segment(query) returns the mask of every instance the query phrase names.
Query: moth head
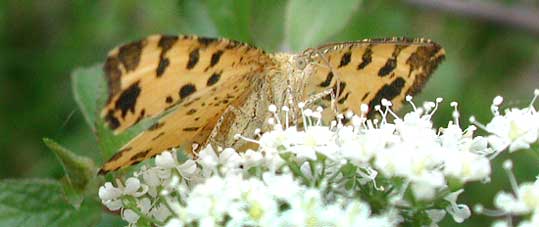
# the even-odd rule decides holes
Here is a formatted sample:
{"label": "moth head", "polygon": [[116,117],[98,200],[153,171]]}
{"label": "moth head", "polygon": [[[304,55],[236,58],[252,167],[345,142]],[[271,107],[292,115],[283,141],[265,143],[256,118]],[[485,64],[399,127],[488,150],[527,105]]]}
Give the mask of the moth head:
{"label": "moth head", "polygon": [[306,58],[302,56],[298,56],[298,58],[297,56],[294,62],[294,68],[297,70],[304,70],[307,66],[308,62]]}

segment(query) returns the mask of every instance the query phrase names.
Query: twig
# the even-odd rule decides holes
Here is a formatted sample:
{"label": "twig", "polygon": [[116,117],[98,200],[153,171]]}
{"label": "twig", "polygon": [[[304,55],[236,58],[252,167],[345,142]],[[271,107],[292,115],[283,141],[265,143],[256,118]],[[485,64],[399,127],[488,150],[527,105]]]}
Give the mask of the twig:
{"label": "twig", "polygon": [[523,6],[507,6],[491,1],[474,1],[452,0],[404,0],[404,2],[417,6],[445,12],[458,15],[495,23],[508,27],[522,29],[535,35],[539,36],[539,9],[527,8]]}

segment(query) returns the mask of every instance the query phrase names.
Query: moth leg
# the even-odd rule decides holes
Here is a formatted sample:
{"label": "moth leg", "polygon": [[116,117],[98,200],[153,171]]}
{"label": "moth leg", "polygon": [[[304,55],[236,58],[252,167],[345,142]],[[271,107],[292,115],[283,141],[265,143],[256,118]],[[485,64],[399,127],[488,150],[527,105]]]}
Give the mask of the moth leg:
{"label": "moth leg", "polygon": [[216,123],[215,127],[212,130],[207,140],[206,144],[209,144],[214,145],[214,148],[220,147],[224,147],[224,143],[223,141],[219,141],[216,139],[219,132],[224,122],[224,121],[229,114],[232,113],[237,114],[235,115],[241,114],[241,110],[236,107],[232,105],[229,105],[225,110]]}
{"label": "moth leg", "polygon": [[304,101],[305,105],[309,105],[319,100],[328,95],[330,95],[333,100],[335,95],[332,88],[329,89],[327,89],[319,93],[315,94],[311,96],[307,99]]}
{"label": "moth leg", "polygon": [[[336,100],[339,98],[337,96],[341,95],[341,83],[339,78],[340,78],[337,72],[333,70],[333,68],[330,63],[318,49],[314,49],[315,52],[319,55],[323,62],[325,67],[329,68],[329,69],[333,75],[335,75],[336,80],[335,83],[334,88],[330,89],[331,90],[330,94],[331,102],[331,107],[336,116],[337,114],[338,116],[338,109]],[[319,94],[325,93],[328,91],[327,90],[320,93]],[[318,98],[319,99],[314,99],[316,100],[320,99]]]}
{"label": "moth leg", "polygon": [[[335,89],[330,88],[318,93],[313,95],[307,98],[304,102],[306,106],[310,105],[319,100],[329,95],[330,96],[332,101],[336,99],[335,97],[334,90]],[[333,112],[335,115],[336,116],[339,114],[337,110],[336,106],[333,106],[333,102],[330,104],[332,104],[331,108]]]}

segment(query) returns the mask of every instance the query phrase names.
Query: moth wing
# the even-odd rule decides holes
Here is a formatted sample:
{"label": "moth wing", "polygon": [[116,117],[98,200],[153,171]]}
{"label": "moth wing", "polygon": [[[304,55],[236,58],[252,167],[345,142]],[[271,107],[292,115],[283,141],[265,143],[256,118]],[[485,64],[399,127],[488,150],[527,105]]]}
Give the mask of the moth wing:
{"label": "moth wing", "polygon": [[105,63],[104,69],[108,85],[109,96],[106,106],[102,109],[101,114],[110,128],[119,133],[146,118],[154,117],[179,104],[191,101],[193,97],[208,93],[212,89],[219,89],[225,81],[235,77],[261,71],[270,60],[263,51],[240,42],[224,39],[216,39],[192,36],[174,36],[155,35],[118,47],[110,51]]}
{"label": "moth wing", "polygon": [[[386,99],[392,102],[394,109],[398,109],[407,95],[413,95],[420,91],[432,73],[443,59],[445,55],[444,49],[436,43],[426,39],[391,38],[393,39],[369,39],[353,42],[338,43],[325,45],[315,49],[308,50],[304,54],[308,55],[311,60],[312,71],[306,82],[304,97],[310,97],[328,90],[332,90],[334,95],[337,108],[341,114],[349,110],[359,114],[360,104],[367,104],[370,110],[369,114],[374,113],[373,109],[375,105],[379,105],[382,99]],[[328,116],[332,116],[330,102],[332,96],[328,95],[314,103],[325,107],[324,119],[329,120]]]}
{"label": "moth wing", "polygon": [[125,45],[111,51],[105,65],[105,70],[109,86],[109,99],[101,114],[115,132],[121,132],[145,118],[158,116],[167,110],[171,110],[156,123],[134,138],[117,152],[101,169],[99,173],[104,173],[137,163],[153,156],[167,149],[183,146],[190,152],[192,144],[204,144],[225,109],[250,90],[250,81],[273,62],[263,51],[239,42],[223,39],[213,39],[189,36],[167,36],[155,35],[143,40]]}

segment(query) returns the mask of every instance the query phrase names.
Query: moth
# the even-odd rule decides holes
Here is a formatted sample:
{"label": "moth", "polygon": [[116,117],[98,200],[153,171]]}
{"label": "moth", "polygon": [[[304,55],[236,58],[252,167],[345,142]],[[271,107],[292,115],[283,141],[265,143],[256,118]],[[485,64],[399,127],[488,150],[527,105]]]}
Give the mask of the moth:
{"label": "moth", "polygon": [[[108,126],[119,134],[144,119],[155,118],[159,120],[122,147],[100,170],[102,174],[141,162],[169,149],[182,147],[188,154],[195,155],[199,149],[209,144],[241,150],[250,145],[245,141],[235,139],[235,135],[254,136],[255,129],[264,127],[266,121],[271,114],[267,109],[270,104],[290,107],[292,113],[298,113],[297,103],[304,102],[319,105],[342,113],[346,111],[359,112],[359,104],[367,104],[371,107],[378,105],[383,98],[392,101],[394,108],[398,108],[406,95],[412,95],[420,91],[429,77],[445,56],[445,51],[439,44],[427,39],[390,38],[386,39],[367,39],[351,42],[333,43],[309,49],[297,54],[281,53],[272,54],[247,44],[231,40],[189,36],[152,35],[144,39],[126,44],[110,51],[103,67],[108,85],[108,99],[100,114]],[[324,117],[331,115],[331,111],[325,111]]]}

